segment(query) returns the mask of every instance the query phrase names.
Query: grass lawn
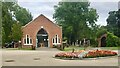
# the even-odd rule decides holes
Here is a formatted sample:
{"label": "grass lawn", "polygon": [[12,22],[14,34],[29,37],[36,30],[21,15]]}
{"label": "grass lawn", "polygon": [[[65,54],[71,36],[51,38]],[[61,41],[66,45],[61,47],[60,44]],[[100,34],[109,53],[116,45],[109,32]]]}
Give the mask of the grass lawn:
{"label": "grass lawn", "polygon": [[33,50],[30,48],[18,48],[18,50]]}
{"label": "grass lawn", "polygon": [[83,50],[85,48],[83,47],[74,46],[70,46],[68,47],[64,47],[66,48],[62,51],[72,51],[74,47],[75,51],[78,50]]}
{"label": "grass lawn", "polygon": [[[66,48],[62,51],[72,51],[74,47],[75,51],[82,50],[85,48],[83,47],[74,46],[70,46],[68,47],[64,47]],[[101,49],[110,50],[118,50],[118,47],[100,47]],[[92,48],[96,48],[94,47],[89,47]]]}
{"label": "grass lawn", "polygon": [[114,50],[118,50],[118,47],[100,47],[103,49]]}

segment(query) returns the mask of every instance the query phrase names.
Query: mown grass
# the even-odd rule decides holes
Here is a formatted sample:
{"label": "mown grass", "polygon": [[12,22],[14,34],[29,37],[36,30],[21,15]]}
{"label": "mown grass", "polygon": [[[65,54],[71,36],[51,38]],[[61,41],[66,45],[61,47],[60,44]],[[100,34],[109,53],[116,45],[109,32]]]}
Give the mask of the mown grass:
{"label": "mown grass", "polygon": [[118,47],[100,47],[103,49],[114,50],[118,50]]}
{"label": "mown grass", "polygon": [[68,46],[70,47],[65,47],[63,51],[72,51],[73,49],[78,50],[83,50],[84,48],[84,47],[72,46]]}
{"label": "mown grass", "polygon": [[32,48],[18,48],[18,50],[32,50]]}
{"label": "mown grass", "polygon": [[[63,51],[73,51],[71,50],[75,49],[75,51],[82,50],[84,50],[84,47],[72,46],[68,46],[70,47],[65,47]],[[101,49],[110,50],[118,50],[118,47],[100,47]],[[87,47],[90,48],[98,48],[96,47]]]}

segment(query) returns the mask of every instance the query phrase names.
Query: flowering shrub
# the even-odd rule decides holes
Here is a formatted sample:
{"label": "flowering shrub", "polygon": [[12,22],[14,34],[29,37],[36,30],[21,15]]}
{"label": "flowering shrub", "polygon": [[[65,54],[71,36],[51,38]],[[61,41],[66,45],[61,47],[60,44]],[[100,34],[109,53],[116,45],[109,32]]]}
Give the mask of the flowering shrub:
{"label": "flowering shrub", "polygon": [[80,52],[73,52],[75,53],[69,52],[65,52],[67,53],[59,53],[54,56],[57,57],[61,57],[70,58],[75,57],[73,58],[78,58],[78,54],[79,56]]}
{"label": "flowering shrub", "polygon": [[[89,52],[82,57],[85,58],[90,58],[99,57],[110,56],[114,56],[118,54],[115,52],[110,51],[106,50],[89,50],[91,51],[87,51]],[[83,50],[82,50],[78,52],[72,52],[74,53],[70,52],[65,52],[56,54],[55,57],[68,58],[73,58],[71,57],[75,58],[79,58],[79,55],[84,52],[87,52]]]}
{"label": "flowering shrub", "polygon": [[113,56],[118,54],[115,52],[110,51],[106,50],[91,50],[93,51],[89,51],[88,54],[85,55],[85,58],[89,58],[92,57],[90,58],[95,57],[100,57],[109,56]]}

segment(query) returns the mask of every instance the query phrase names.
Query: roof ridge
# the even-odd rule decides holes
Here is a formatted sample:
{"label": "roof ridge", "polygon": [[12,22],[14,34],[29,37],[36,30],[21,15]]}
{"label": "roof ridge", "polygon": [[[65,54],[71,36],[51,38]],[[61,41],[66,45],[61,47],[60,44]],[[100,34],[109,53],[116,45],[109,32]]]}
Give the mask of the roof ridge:
{"label": "roof ridge", "polygon": [[52,21],[44,15],[42,14],[40,14],[40,15],[25,25],[21,27],[23,28],[30,24],[37,19],[42,16],[55,25],[60,28],[61,28],[61,27],[54,23],[52,22],[54,21]]}

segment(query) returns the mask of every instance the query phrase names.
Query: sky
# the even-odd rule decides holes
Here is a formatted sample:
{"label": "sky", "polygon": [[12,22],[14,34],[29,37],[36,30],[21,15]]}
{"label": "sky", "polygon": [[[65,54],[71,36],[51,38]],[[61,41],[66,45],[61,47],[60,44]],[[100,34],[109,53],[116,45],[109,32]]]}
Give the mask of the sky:
{"label": "sky", "polygon": [[[43,14],[44,15],[52,21],[54,21],[53,17],[54,11],[54,5],[57,5],[60,0],[49,0],[51,1],[46,0],[42,1],[36,0],[37,1],[31,0],[25,0],[27,1],[23,0],[18,0],[18,4],[22,7],[23,7],[27,9],[32,13],[33,19],[34,19],[40,15],[41,14]],[[107,24],[106,20],[109,14],[108,15],[109,11],[114,11],[118,10],[118,2],[119,1],[115,0],[112,2],[113,1],[109,1],[105,0],[107,1],[104,0],[100,2],[97,2],[90,0],[91,4],[90,2],[90,7],[91,7],[97,10],[97,12],[99,16],[98,21],[95,23],[99,25],[105,25],[103,26],[107,25]]]}

